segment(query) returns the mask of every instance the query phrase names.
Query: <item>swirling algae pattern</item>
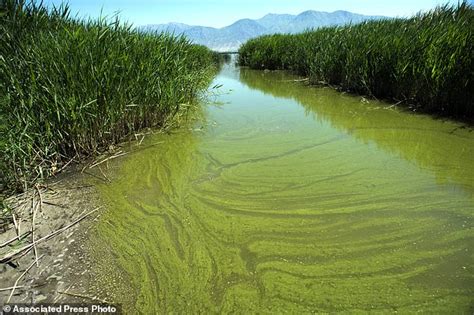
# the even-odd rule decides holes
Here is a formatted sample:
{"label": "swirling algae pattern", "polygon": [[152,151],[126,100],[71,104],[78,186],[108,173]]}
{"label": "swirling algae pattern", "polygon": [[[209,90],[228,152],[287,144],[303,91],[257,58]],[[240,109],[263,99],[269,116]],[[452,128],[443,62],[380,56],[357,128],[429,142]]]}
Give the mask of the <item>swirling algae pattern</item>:
{"label": "swirling algae pattern", "polygon": [[97,278],[129,312],[145,313],[242,313],[393,312],[472,313],[474,286],[473,272],[474,150],[474,133],[460,124],[407,113],[383,103],[342,94],[326,88],[307,87],[287,73],[263,72],[227,67],[215,81],[231,92],[217,97],[222,106],[208,106],[203,129],[198,124],[170,135],[156,135],[146,140],[141,149],[131,153],[112,167],[112,183],[100,185],[100,191],[109,208],[94,231],[94,243],[101,255],[94,266],[101,277]]}

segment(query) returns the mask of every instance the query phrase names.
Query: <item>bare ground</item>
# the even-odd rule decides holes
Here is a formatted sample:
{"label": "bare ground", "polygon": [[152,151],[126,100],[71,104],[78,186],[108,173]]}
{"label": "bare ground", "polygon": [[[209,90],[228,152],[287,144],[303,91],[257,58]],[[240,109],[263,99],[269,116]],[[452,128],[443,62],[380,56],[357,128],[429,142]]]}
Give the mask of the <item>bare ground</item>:
{"label": "bare ground", "polygon": [[73,171],[74,175],[66,174],[61,179],[44,186],[36,186],[26,193],[12,197],[7,200],[14,215],[14,222],[0,226],[0,291],[0,304],[13,303],[108,302],[88,292],[94,284],[94,276],[91,271],[91,260],[85,247],[91,230],[103,210],[97,207],[99,202],[93,185],[86,184],[90,177]]}

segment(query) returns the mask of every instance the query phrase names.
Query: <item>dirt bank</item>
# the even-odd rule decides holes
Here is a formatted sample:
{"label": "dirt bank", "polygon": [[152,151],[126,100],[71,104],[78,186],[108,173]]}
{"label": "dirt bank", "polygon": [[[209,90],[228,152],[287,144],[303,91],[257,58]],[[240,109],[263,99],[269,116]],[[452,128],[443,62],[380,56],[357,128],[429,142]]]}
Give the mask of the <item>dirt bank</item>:
{"label": "dirt bank", "polygon": [[57,302],[104,301],[86,292],[85,288],[89,287],[93,278],[90,272],[90,259],[87,258],[86,241],[95,221],[100,216],[102,209],[98,207],[97,195],[93,185],[90,185],[90,176],[76,171],[71,172],[43,186],[37,186],[26,193],[9,198],[7,202],[11,209],[11,216],[15,221],[0,227],[0,256],[2,260],[0,264],[0,303],[5,303],[9,301],[13,303],[50,303]]}

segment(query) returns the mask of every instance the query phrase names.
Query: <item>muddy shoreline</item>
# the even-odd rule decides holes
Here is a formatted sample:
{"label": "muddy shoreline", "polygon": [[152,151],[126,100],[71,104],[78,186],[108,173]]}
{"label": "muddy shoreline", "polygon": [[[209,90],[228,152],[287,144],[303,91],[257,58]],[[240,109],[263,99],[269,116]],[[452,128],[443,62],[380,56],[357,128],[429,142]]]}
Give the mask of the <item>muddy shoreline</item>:
{"label": "muddy shoreline", "polygon": [[[94,285],[94,277],[91,273],[91,258],[86,247],[95,222],[104,210],[101,208],[96,189],[90,182],[90,176],[81,173],[76,169],[68,172],[42,186],[38,186],[23,194],[11,197],[6,201],[14,209],[16,224],[12,223],[2,229],[0,236],[0,244],[4,244],[17,237],[18,232],[22,236],[20,241],[17,240],[6,246],[0,248],[1,257],[5,257],[9,254],[33,242],[33,236],[36,241],[55,232],[60,231],[56,236],[42,242],[38,242],[37,246],[0,265],[0,299],[1,303],[21,303],[106,302],[103,298],[89,293],[89,288]],[[35,218],[34,237],[31,232],[34,212]],[[84,217],[76,224],[69,228],[68,226]],[[16,282],[16,289],[11,294]],[[21,277],[28,268],[30,269]],[[37,204],[41,199],[41,205]]]}

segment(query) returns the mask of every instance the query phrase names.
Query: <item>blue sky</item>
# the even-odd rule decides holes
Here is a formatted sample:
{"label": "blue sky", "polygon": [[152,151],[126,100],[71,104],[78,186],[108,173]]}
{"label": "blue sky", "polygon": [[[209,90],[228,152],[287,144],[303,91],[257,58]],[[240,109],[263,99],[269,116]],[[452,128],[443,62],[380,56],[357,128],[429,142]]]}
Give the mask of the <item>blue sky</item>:
{"label": "blue sky", "polygon": [[[403,16],[409,16],[421,10],[428,10],[439,4],[450,3],[457,3],[457,0],[447,0],[443,1],[433,0],[398,0],[392,1],[374,0],[355,1],[351,0],[238,0],[100,0],[69,0],[69,4],[73,13],[83,17],[98,17],[102,9],[104,15],[111,15],[118,11],[123,19],[136,25],[168,23],[169,22],[179,22],[194,25],[200,25],[218,27],[226,26],[241,18],[259,18],[268,13],[285,13],[296,14],[306,10],[328,11],[343,10],[370,15]],[[62,0],[43,0],[46,5],[60,5]]]}

